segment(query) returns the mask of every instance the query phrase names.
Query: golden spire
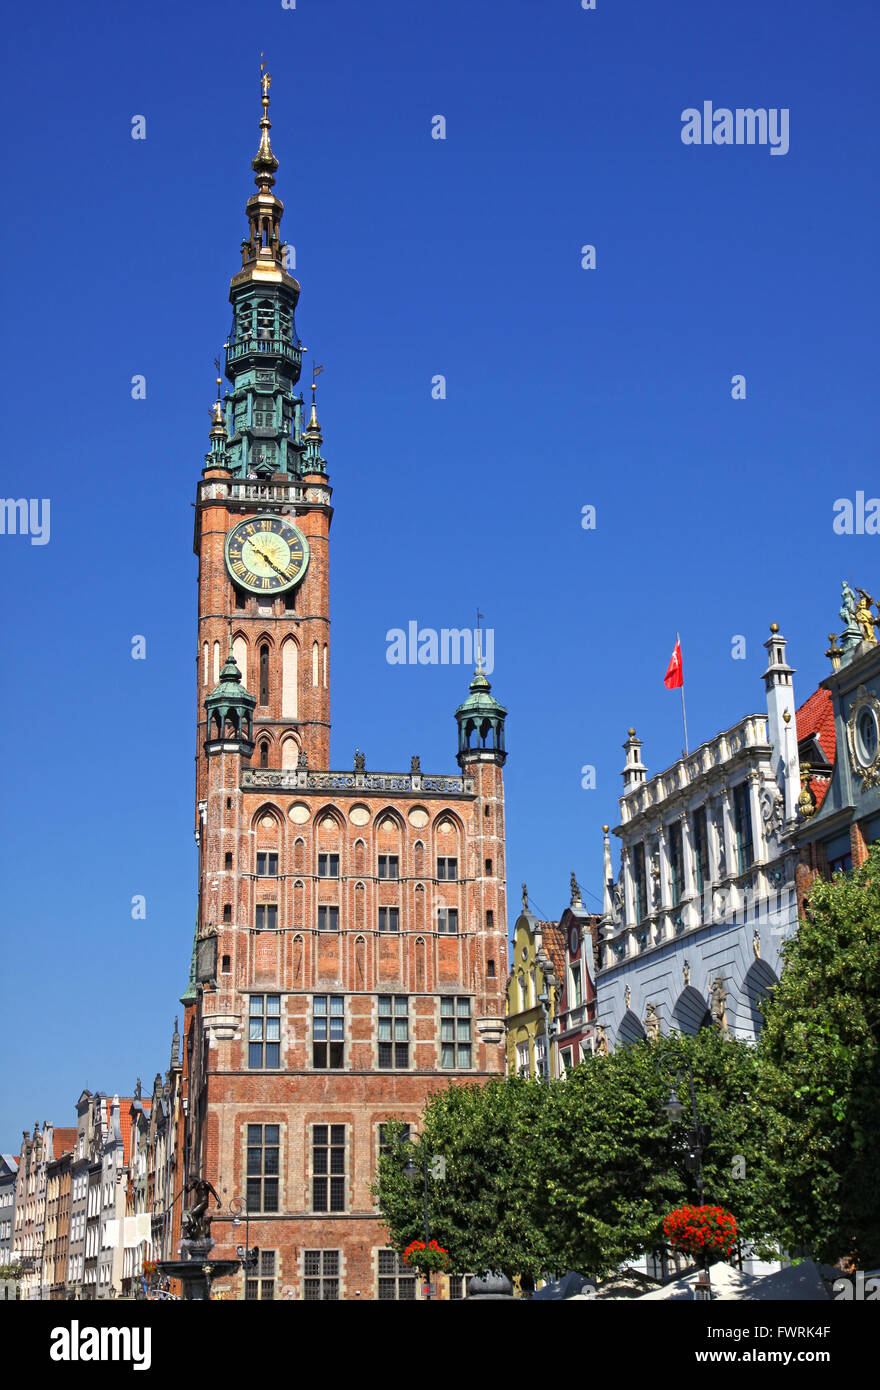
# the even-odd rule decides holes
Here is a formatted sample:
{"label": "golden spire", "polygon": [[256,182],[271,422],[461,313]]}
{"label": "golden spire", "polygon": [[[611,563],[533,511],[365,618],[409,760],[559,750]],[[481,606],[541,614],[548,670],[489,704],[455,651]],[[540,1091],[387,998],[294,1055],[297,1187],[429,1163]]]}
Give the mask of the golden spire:
{"label": "golden spire", "polygon": [[271,125],[268,115],[270,100],[269,90],[272,78],[266,69],[266,64],[262,51],[260,67],[263,115],[260,122],[261,140],[257,154],[252,162],[252,167],[257,175],[255,181],[259,189],[270,189],[275,183],[274,175],[279,163],[271,149],[269,133]]}
{"label": "golden spire", "polygon": [[316,402],[317,378],[324,369],[323,365],[318,365],[313,369],[311,387],[312,399],[310,416],[305,434],[305,438],[315,438],[319,444],[323,442],[319,422],[317,417]]}

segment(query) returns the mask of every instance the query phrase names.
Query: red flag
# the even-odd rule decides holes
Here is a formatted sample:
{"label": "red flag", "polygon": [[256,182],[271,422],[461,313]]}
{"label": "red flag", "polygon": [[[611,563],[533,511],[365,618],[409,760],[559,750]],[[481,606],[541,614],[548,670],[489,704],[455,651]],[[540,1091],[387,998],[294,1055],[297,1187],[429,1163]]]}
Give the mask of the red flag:
{"label": "red flag", "polygon": [[683,666],[680,639],[677,641],[664,678],[664,683],[667,689],[673,689],[683,687]]}

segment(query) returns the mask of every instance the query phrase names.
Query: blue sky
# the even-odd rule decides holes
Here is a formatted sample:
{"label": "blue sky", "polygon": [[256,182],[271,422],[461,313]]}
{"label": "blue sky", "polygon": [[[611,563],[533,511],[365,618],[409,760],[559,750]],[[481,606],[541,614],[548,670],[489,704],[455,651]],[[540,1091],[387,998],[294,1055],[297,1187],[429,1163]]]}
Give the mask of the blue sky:
{"label": "blue sky", "polygon": [[[680,754],[680,700],[662,682],[677,630],[682,633],[691,746],[763,705],[763,644],[771,619],[786,633],[801,701],[823,676],[843,578],[880,590],[879,538],[832,533],[833,500],[876,491],[877,9],[871,4],[602,0],[588,13],[574,0],[420,4],[407,0],[297,0],[297,4],[202,4],[43,6],[6,17],[10,67],[0,98],[5,138],[3,496],[51,499],[51,543],[2,535],[5,719],[3,1022],[16,1065],[3,1069],[0,1145],[12,1148],[35,1119],[69,1123],[82,1086],[122,1092],[166,1066],[172,1021],[186,979],[196,899],[193,793],[196,596],[191,504],[207,443],[214,357],[223,344],[259,129],[258,52],[270,58],[278,185],[302,291],[297,327],[314,360],[326,364],[319,403],[336,510],[332,536],[332,766],[348,766],[357,745],[371,768],[455,770],[454,709],[467,689],[468,670],[387,664],[385,632],[395,626],[463,627],[480,608],[495,633],[494,691],[508,706],[508,871],[513,918],[523,878],[542,916],[561,911],[573,867],[594,903],[601,890],[601,822],[615,824],[626,727],[636,724],[652,774]],[[702,104],[790,109],[790,150],[682,145],[681,111]],[[130,659],[132,635],[147,637],[147,661]],[[132,895],[146,895],[147,920],[131,920]],[[746,400],[731,400],[731,376],[746,375]],[[133,374],[146,375],[147,399],[131,400]],[[581,269],[582,245],[596,245],[597,269]],[[130,139],[132,116],[145,116],[147,139]],[[583,506],[597,507],[596,531],[581,528]],[[447,399],[431,399],[434,375],[447,377]],[[435,114],[447,118],[445,142],[429,134]],[[742,634],[748,658],[731,660],[731,639]],[[580,787],[585,764],[596,766],[596,790]]]}

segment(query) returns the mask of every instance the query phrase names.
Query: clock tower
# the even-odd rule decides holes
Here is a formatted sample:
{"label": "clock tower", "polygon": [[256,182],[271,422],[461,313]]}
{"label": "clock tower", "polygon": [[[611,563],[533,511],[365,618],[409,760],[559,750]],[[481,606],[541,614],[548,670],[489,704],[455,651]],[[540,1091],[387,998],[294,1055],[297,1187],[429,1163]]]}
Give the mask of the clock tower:
{"label": "clock tower", "polygon": [[230,282],[233,322],[226,348],[227,393],[214,404],[208,452],[197,491],[194,550],[198,558],[197,840],[199,859],[199,904],[185,1014],[183,1177],[207,1177],[222,1199],[212,1227],[217,1260],[231,1258],[246,1238],[261,1251],[257,1267],[237,1277],[236,1291],[250,1298],[352,1299],[418,1298],[416,1282],[391,1249],[371,1192],[386,1120],[399,1118],[416,1130],[428,1096],[452,1080],[478,1082],[504,1073],[504,987],[507,976],[503,775],[505,711],[479,668],[458,711],[457,774],[425,774],[416,755],[405,772],[372,772],[359,750],[345,771],[330,770],[329,547],[332,506],[313,376],[307,417],[298,387],[303,351],[294,320],[301,287],[289,272],[280,230],[283,208],[273,189],[278,164],[269,141],[269,75],[263,74],[260,140],[241,268]]}

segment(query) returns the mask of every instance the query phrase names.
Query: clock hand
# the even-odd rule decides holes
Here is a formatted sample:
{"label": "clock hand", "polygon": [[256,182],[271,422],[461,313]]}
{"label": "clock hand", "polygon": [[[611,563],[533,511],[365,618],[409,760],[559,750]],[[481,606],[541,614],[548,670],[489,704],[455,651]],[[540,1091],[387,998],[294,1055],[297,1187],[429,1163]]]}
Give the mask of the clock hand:
{"label": "clock hand", "polygon": [[285,571],[275,564],[271,557],[262,551],[258,550],[256,546],[252,546],[256,554],[266,563],[280,575],[285,576]]}

